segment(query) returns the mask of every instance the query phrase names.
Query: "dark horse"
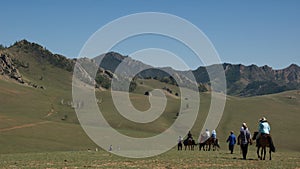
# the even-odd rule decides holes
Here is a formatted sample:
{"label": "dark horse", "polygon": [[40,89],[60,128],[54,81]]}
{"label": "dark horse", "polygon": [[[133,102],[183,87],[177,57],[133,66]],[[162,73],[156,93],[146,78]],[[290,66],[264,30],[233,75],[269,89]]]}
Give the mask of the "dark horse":
{"label": "dark horse", "polygon": [[194,146],[198,144],[195,143],[195,140],[191,138],[187,138],[189,139],[185,139],[183,142],[185,149],[185,151],[188,147],[188,150],[194,150]]}
{"label": "dark horse", "polygon": [[[267,138],[272,136],[269,135],[261,135],[259,139],[257,145],[256,143],[257,147],[257,154],[259,159],[261,160],[265,160],[266,152],[266,147],[269,147],[269,153],[270,159],[269,157],[270,161],[272,159],[271,156],[271,151],[272,153],[270,146],[269,138]],[[256,140],[256,138],[259,132],[255,131],[257,132],[254,132],[252,139],[252,140]],[[261,155],[259,155],[259,151],[261,147],[262,148],[261,153]]]}
{"label": "dark horse", "polygon": [[218,139],[215,139],[211,137],[210,138],[203,142],[204,143],[199,143],[199,151],[203,148],[204,151],[210,151],[211,147],[212,144],[213,148],[213,151],[217,150],[217,148],[220,148]]}

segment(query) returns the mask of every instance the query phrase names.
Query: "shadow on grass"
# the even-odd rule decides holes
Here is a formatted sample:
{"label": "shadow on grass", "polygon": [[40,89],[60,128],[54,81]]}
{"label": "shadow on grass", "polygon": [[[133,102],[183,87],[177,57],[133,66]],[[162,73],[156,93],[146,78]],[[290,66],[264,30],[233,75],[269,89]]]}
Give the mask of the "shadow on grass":
{"label": "shadow on grass", "polygon": [[228,160],[233,160],[231,159],[236,160],[251,161],[259,161],[259,159],[251,158],[247,158],[246,160],[241,157],[235,157],[239,154],[223,153],[227,156],[218,157],[218,158]]}

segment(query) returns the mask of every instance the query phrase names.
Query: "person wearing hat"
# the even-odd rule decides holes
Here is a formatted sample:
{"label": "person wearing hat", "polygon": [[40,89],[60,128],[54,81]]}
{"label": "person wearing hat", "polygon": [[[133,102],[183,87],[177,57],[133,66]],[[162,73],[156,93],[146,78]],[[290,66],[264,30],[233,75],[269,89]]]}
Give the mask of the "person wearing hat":
{"label": "person wearing hat", "polygon": [[199,143],[203,143],[211,137],[210,133],[208,129],[206,129],[204,133],[200,133],[199,139]]}
{"label": "person wearing hat", "polygon": [[213,144],[215,144],[217,139],[217,135],[216,130],[212,130],[211,135],[212,140],[213,138]]}
{"label": "person wearing hat", "polygon": [[257,145],[258,147],[259,145],[259,138],[266,135],[269,137],[267,137],[270,145],[270,148],[272,152],[275,152],[275,148],[271,137],[270,134],[270,126],[266,118],[264,117],[262,117],[259,121],[259,125],[258,129],[259,133],[256,139]]}
{"label": "person wearing hat", "polygon": [[178,142],[178,151],[181,150],[182,150],[182,144],[183,138],[180,136],[179,135]]}
{"label": "person wearing hat", "polygon": [[248,145],[251,144],[251,134],[248,128],[246,123],[243,123],[241,128],[240,130],[240,134],[238,138],[240,145],[242,151],[243,159],[246,160],[246,158],[248,150]]}
{"label": "person wearing hat", "polygon": [[211,137],[210,133],[208,129],[206,129],[204,134],[205,138],[205,140],[207,140]]}
{"label": "person wearing hat", "polygon": [[229,149],[231,153],[232,154],[233,154],[234,146],[236,143],[236,136],[235,136],[233,131],[231,131],[229,136],[226,142],[229,142]]}

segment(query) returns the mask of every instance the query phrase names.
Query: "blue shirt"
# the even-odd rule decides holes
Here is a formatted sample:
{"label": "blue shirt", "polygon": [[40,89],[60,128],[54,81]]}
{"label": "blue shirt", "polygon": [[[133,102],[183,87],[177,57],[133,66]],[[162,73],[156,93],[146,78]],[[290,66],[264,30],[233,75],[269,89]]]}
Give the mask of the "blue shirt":
{"label": "blue shirt", "polygon": [[265,134],[270,134],[270,124],[269,126],[268,122],[260,122],[259,127],[259,132]]}
{"label": "blue shirt", "polygon": [[236,144],[236,136],[233,134],[231,134],[228,138],[226,142],[229,142],[229,145],[233,145]]}
{"label": "blue shirt", "polygon": [[216,131],[214,130],[213,129],[211,137],[214,138],[216,138]]}

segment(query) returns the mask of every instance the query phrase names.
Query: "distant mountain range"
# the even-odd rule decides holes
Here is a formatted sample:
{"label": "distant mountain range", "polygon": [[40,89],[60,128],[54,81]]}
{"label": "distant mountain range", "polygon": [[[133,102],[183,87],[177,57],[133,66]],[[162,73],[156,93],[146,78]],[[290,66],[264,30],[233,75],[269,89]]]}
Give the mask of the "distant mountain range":
{"label": "distant mountain range", "polygon": [[[195,70],[187,71],[178,71],[169,67],[157,69],[138,61],[114,52],[110,52],[99,56],[89,61],[97,63],[102,59],[95,81],[98,87],[109,88],[111,79],[115,76],[124,79],[131,80],[133,85],[132,91],[135,85],[134,80],[136,78],[141,78],[145,79],[150,78],[176,85],[175,79],[180,79],[180,83],[189,86],[195,83],[191,79],[189,73],[192,73],[196,79],[199,91],[209,91],[211,82],[217,79],[210,79],[206,70],[209,67],[216,66],[212,65],[207,67],[200,67]],[[254,65],[247,66],[240,64],[233,64],[225,63],[221,65],[224,68],[227,82],[227,94],[239,96],[251,96],[269,94],[291,90],[300,89],[300,66],[293,64],[286,68],[279,70],[275,70],[266,65],[261,67]],[[35,72],[27,71],[25,70],[32,65],[42,65],[46,63],[52,66],[59,68],[58,71],[72,72],[77,59],[70,59],[58,54],[53,54],[45,48],[37,44],[22,40],[7,48],[1,46],[0,51],[0,76],[7,78],[13,79],[18,82],[24,84],[28,84],[34,87],[38,87],[40,85],[30,81],[30,78],[26,78],[21,72],[25,72],[28,77]],[[121,63],[122,63],[122,72],[115,72]],[[140,72],[133,78],[129,78],[133,72]],[[61,72],[57,72],[58,77]],[[20,67],[23,71],[19,71]],[[22,57],[26,55],[28,57]]]}

